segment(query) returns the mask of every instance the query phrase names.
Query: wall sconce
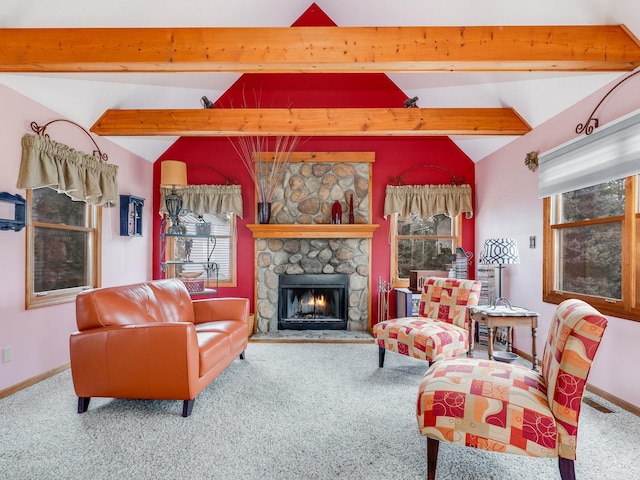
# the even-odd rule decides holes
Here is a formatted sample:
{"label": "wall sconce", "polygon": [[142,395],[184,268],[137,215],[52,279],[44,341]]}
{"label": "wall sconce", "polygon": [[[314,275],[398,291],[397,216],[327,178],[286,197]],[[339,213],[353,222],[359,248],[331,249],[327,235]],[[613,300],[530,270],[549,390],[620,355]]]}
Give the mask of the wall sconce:
{"label": "wall sconce", "polygon": [[179,225],[179,214],[182,208],[183,201],[183,197],[177,193],[177,190],[187,187],[187,172],[186,163],[174,160],[166,160],[161,163],[161,175],[160,186],[164,188],[171,188],[171,193],[165,196],[165,204],[171,221],[171,225],[168,230],[168,233],[173,234],[181,233]]}
{"label": "wall sconce", "polygon": [[538,153],[537,151],[534,151],[527,153],[525,157],[524,163],[530,171],[534,172],[537,170],[538,166]]}
{"label": "wall sconce", "polygon": [[502,299],[502,270],[506,264],[519,264],[519,253],[515,239],[508,238],[486,239],[480,259],[480,263],[497,265],[499,272],[499,288],[497,300]]}

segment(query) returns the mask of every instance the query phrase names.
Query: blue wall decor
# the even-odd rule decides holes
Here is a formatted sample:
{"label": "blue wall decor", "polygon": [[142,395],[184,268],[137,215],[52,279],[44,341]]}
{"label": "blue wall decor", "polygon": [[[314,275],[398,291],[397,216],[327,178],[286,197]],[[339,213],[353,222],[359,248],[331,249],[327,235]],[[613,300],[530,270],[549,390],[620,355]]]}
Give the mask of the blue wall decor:
{"label": "blue wall decor", "polygon": [[13,195],[6,192],[0,192],[0,202],[14,203],[14,219],[0,219],[0,230],[10,230],[19,231],[25,227],[26,215],[26,200],[21,196],[17,194]]}

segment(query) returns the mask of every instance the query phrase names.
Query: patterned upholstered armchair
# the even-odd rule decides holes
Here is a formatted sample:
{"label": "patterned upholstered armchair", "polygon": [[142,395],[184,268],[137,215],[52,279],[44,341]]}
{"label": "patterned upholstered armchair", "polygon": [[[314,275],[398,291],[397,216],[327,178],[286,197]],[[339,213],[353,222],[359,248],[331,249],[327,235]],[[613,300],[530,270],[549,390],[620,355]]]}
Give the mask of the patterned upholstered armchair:
{"label": "patterned upholstered armchair", "polygon": [[477,359],[454,359],[437,362],[427,372],[419,388],[416,412],[420,433],[427,437],[427,480],[435,480],[439,442],[444,441],[485,450],[539,457],[557,457],[562,480],[575,480],[574,464],[581,402],[589,370],[607,325],[607,319],[591,306],[580,300],[571,299],[563,302],[558,306],[552,322],[545,347],[541,374],[527,367]]}
{"label": "patterned upholstered armchair", "polygon": [[376,324],[372,332],[379,349],[379,368],[383,367],[386,350],[428,361],[430,364],[438,360],[454,357],[469,351],[469,321],[467,307],[478,303],[481,286],[480,281],[431,277],[425,281],[419,307],[419,317],[407,317],[387,320]]}

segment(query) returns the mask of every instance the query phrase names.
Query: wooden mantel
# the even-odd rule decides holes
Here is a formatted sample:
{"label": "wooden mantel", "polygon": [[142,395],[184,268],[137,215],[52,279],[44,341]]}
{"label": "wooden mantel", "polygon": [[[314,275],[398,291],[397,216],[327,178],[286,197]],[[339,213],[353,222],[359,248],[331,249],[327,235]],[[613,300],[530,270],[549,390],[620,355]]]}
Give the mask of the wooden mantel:
{"label": "wooden mantel", "polygon": [[309,239],[316,238],[373,238],[373,232],[380,226],[377,224],[248,224],[247,227],[253,232],[253,238],[305,238]]}

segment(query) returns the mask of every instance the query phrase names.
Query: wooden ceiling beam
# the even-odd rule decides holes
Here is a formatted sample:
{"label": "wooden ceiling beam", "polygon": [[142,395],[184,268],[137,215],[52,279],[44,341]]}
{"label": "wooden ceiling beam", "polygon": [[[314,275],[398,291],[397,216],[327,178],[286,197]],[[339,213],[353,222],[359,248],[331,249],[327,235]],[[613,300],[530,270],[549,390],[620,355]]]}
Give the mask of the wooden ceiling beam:
{"label": "wooden ceiling beam", "polygon": [[640,44],[624,25],[605,25],[601,26],[481,26],[459,27],[418,26],[378,27],[141,28],[64,28],[0,29],[0,72],[242,72],[376,72],[445,71],[528,71],[551,70],[578,71],[609,71],[632,70],[640,64]]}
{"label": "wooden ceiling beam", "polygon": [[512,108],[341,108],[267,109],[231,108],[227,109],[144,110],[107,110],[91,128],[92,132],[102,136],[329,136],[385,136],[474,135],[524,135],[532,129]]}

